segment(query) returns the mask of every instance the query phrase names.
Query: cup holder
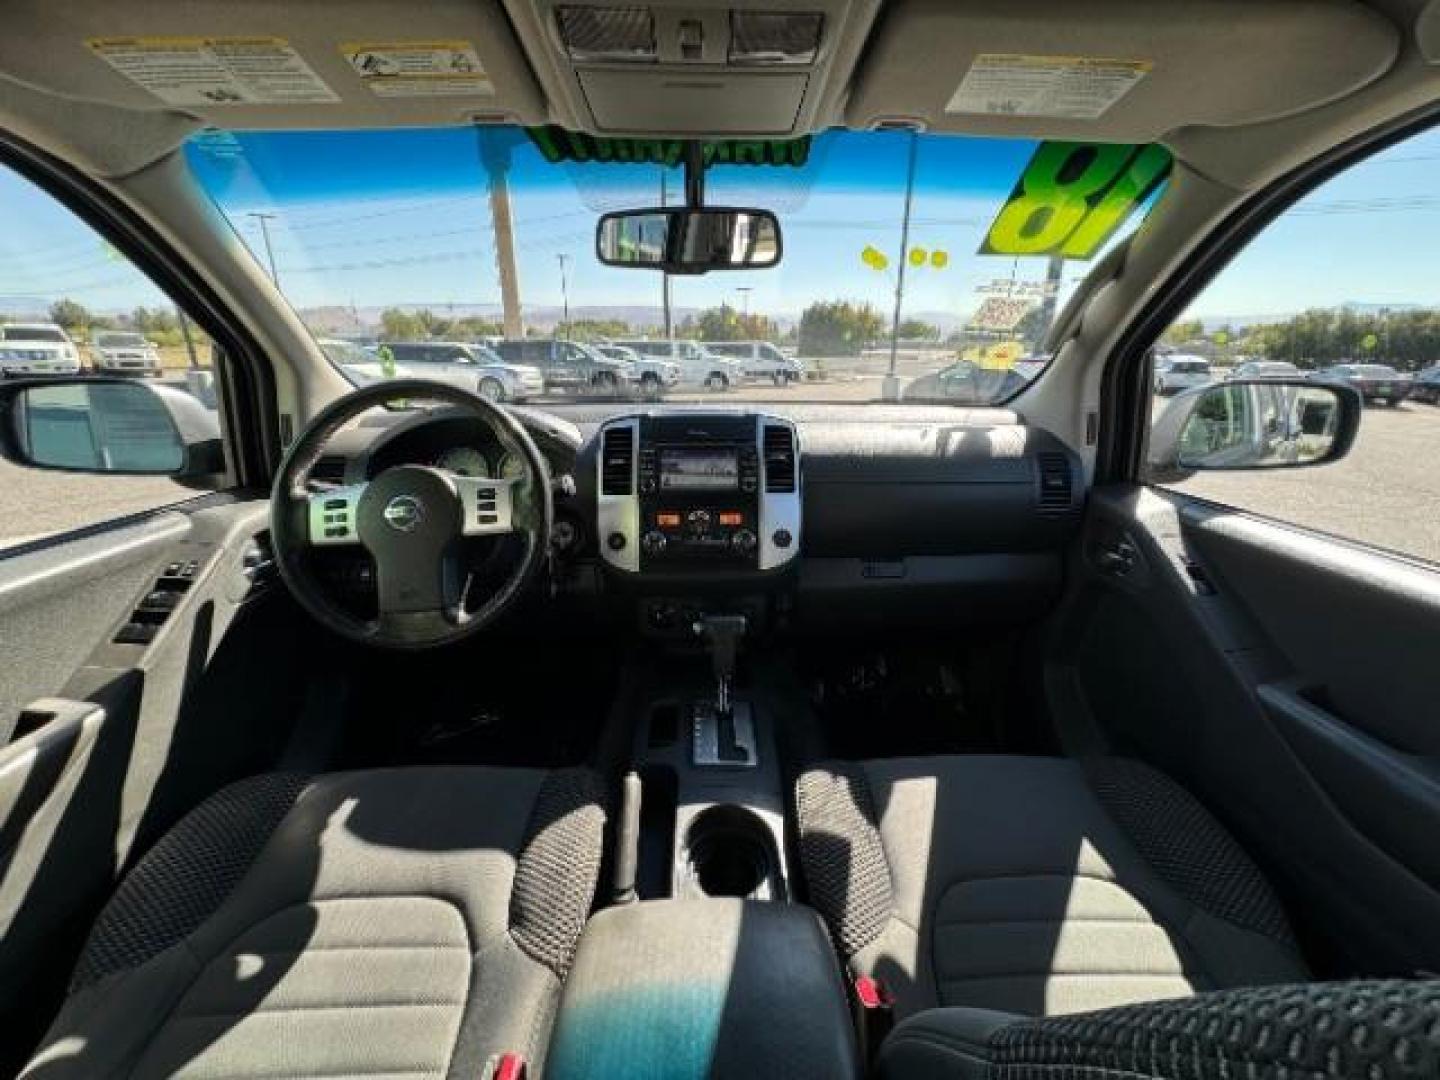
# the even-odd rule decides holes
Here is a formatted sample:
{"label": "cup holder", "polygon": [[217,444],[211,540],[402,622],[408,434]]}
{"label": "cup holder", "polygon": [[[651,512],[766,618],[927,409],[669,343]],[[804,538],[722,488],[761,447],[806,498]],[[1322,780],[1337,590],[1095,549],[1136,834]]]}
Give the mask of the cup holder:
{"label": "cup holder", "polygon": [[724,805],[709,807],[696,816],[687,830],[686,868],[689,879],[701,894],[711,897],[736,897],[760,899],[780,899],[775,886],[778,879],[774,842],[768,829],[756,815],[740,807]]}

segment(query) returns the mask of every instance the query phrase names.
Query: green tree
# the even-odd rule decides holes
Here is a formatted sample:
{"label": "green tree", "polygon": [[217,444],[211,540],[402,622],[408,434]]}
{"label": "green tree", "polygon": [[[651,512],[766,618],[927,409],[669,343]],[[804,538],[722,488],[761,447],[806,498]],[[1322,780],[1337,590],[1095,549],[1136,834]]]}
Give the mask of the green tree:
{"label": "green tree", "polygon": [[137,331],[146,332],[167,333],[175,331],[178,327],[173,313],[162,308],[151,309],[141,306],[134,309],[130,317],[131,324]]}
{"label": "green tree", "polygon": [[582,319],[572,321],[570,325],[571,337],[577,340],[586,341],[631,337],[632,330],[629,324],[620,319]]}
{"label": "green tree", "polygon": [[49,312],[50,320],[68,331],[84,329],[92,323],[91,313],[82,304],[67,298],[63,298],[50,305]]}
{"label": "green tree", "polygon": [[415,314],[398,308],[388,308],[381,312],[381,339],[387,341],[407,341],[424,339],[427,335],[424,324]]}
{"label": "green tree", "polygon": [[898,335],[900,339],[911,341],[937,341],[942,337],[939,327],[918,319],[907,319],[900,322]]}
{"label": "green tree", "polygon": [[1176,321],[1163,332],[1161,339],[1163,343],[1174,345],[1181,345],[1204,337],[1204,327],[1202,321],[1198,319]]}
{"label": "green tree", "polygon": [[474,316],[468,316],[454,320],[449,327],[449,334],[459,340],[473,341],[483,338],[504,336],[503,326],[493,321]]}
{"label": "green tree", "polygon": [[867,303],[858,304],[847,301],[820,301],[810,305],[802,313],[798,330],[798,347],[801,356],[856,355],[866,346],[880,337],[883,331],[883,320],[878,311]]}

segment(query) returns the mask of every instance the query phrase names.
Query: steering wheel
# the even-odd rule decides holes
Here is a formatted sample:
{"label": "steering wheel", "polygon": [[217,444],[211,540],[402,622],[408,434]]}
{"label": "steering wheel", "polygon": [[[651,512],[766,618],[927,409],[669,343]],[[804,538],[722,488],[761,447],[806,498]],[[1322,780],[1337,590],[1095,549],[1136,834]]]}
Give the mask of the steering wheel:
{"label": "steering wheel", "polygon": [[[310,422],[284,456],[272,490],[270,517],[274,557],[283,580],[303,607],[323,625],[351,640],[381,647],[414,650],[438,646],[473,635],[491,625],[513,605],[545,564],[553,523],[552,487],[545,459],[524,427],[509,412],[469,391],[424,379],[389,380],[356,390],[326,407]],[[308,475],[337,431],[368,410],[401,399],[443,402],[476,416],[525,466],[525,476],[509,480],[464,477],[440,468],[406,464],[388,468],[370,480],[317,493],[306,490]],[[374,619],[360,619],[339,605],[311,566],[310,549],[346,545],[362,546],[374,560],[378,610]],[[522,535],[525,549],[508,577],[476,606],[459,558],[464,537]]]}

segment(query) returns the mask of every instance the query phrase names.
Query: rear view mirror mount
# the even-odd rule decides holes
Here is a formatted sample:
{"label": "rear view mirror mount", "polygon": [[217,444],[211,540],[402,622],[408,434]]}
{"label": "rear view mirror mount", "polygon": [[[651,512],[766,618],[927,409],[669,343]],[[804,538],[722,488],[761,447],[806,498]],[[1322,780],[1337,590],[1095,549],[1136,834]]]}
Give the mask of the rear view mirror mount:
{"label": "rear view mirror mount", "polygon": [[1333,462],[1348,454],[1358,432],[1363,409],[1361,397],[1351,386],[1298,379],[1238,379],[1182,392],[1170,401],[1151,429],[1148,455],[1149,479],[1171,483],[1199,471],[1305,467]]}

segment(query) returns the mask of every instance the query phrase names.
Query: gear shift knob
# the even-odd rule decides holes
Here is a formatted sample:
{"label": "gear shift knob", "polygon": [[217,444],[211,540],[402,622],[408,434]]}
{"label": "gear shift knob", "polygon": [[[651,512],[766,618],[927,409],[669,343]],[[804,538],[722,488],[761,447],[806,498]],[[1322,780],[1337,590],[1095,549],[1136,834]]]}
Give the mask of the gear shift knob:
{"label": "gear shift knob", "polygon": [[731,691],[740,643],[748,629],[747,618],[742,615],[704,615],[697,619],[693,627],[695,633],[706,645],[710,652],[713,670],[717,681],[716,709],[720,714],[728,714],[731,709]]}

